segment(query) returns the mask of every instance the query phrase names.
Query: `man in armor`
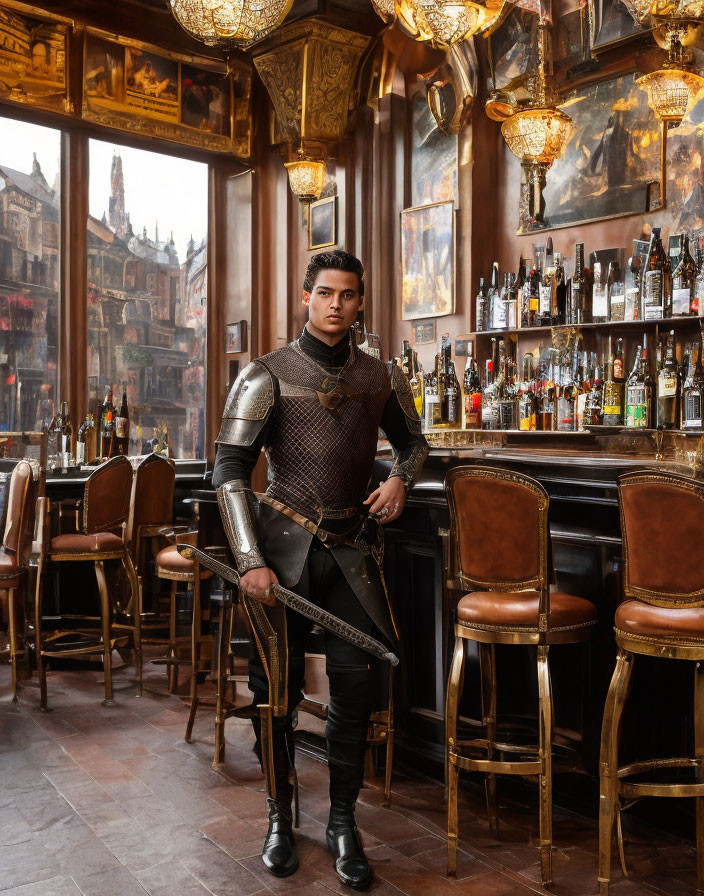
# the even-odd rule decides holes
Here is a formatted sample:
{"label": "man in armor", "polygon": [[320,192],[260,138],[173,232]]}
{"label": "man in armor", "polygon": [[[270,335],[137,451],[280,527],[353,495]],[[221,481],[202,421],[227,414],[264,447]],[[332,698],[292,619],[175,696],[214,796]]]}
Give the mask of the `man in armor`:
{"label": "man in armor", "polygon": [[[367,355],[357,347],[352,326],[363,303],[363,266],[354,256],[339,250],[313,256],[305,277],[302,296],[310,317],[298,340],[250,363],[234,383],[223,415],[213,479],[226,532],[235,560],[259,652],[250,665],[250,686],[256,704],[270,711],[253,721],[257,740],[256,749],[267,777],[269,826],[262,854],[263,863],[272,874],[286,877],[298,868],[292,837],[292,714],[303,696],[305,641],[313,622],[279,605],[267,590],[279,582],[365,633],[394,644],[397,634],[381,571],[382,549],[380,523],[392,522],[401,514],[407,494],[428,453],[411,391],[401,369]],[[355,804],[362,783],[372,695],[369,655],[358,647],[326,631],[325,651],[330,693],[326,732],[330,787],[330,815],[325,837],[341,882],[357,890],[367,890],[372,877],[354,821]],[[373,470],[379,426],[394,447],[395,463],[387,480],[365,498]],[[269,482],[266,494],[255,498],[251,489],[251,474],[263,447],[268,460]]]}

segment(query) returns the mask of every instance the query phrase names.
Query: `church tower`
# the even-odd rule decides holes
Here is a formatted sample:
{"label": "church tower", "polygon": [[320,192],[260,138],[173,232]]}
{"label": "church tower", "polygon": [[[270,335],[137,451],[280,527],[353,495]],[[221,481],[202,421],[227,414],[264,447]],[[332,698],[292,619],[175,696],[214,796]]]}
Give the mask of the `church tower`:
{"label": "church tower", "polygon": [[123,237],[128,227],[129,220],[125,210],[124,179],[123,174],[122,160],[120,155],[114,153],[112,158],[111,175],[111,192],[109,202],[109,223],[119,237]]}

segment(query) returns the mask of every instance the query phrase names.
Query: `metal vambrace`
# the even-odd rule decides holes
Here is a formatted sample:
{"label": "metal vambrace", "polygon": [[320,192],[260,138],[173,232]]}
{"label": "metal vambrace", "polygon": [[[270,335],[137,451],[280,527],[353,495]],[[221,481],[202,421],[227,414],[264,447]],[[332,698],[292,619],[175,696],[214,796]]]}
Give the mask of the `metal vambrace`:
{"label": "metal vambrace", "polygon": [[254,568],[266,567],[266,563],[257,545],[257,533],[253,510],[254,497],[250,487],[244,480],[233,480],[217,488],[218,503],[224,527],[238,572],[242,574]]}

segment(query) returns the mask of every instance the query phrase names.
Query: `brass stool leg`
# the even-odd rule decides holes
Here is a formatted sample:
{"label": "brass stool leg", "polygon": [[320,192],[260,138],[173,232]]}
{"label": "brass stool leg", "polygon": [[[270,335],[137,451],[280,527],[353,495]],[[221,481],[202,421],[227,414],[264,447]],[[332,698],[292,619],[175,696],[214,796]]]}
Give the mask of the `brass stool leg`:
{"label": "brass stool leg", "polygon": [[618,797],[618,746],[621,720],[633,669],[632,655],[620,648],[617,655],[615,668],[610,685],[605,705],[602,729],[600,764],[599,844],[599,867],[598,876],[600,896],[607,896],[609,887],[614,827]]}
{"label": "brass stool leg", "polygon": [[35,652],[38,678],[40,690],[40,710],[46,711],[47,707],[47,693],[46,670],[42,654],[42,637],[43,582],[44,564],[43,557],[40,557],[37,571],[35,591]]}
{"label": "brass stool leg", "polygon": [[[695,664],[694,711],[694,728],[695,756],[697,760],[696,777],[699,783],[704,782],[704,663],[698,660]],[[695,801],[696,807],[696,840],[697,862],[697,893],[704,893],[704,797],[696,797]]]}
{"label": "brass stool leg", "polygon": [[[169,615],[169,643],[168,658],[177,660],[176,631],[177,611],[176,607],[177,597],[177,580],[173,579],[171,583],[170,612]],[[178,665],[174,662],[168,664],[168,689],[171,694],[175,693],[178,688]]]}
{"label": "brass stool leg", "polygon": [[215,746],[212,767],[217,769],[224,760],[225,744],[224,736],[226,691],[227,685],[227,675],[229,663],[229,652],[228,648],[231,638],[230,632],[234,610],[232,602],[224,599],[219,622],[216,663],[216,683],[217,689],[215,719]]}
{"label": "brass stool leg", "polygon": [[191,703],[185,738],[187,742],[191,742],[192,732],[199,701],[198,696],[198,673],[200,668],[201,652],[201,628],[202,622],[200,600],[200,572],[199,565],[196,561],[194,570],[193,589],[193,610],[191,630],[191,673],[190,696]]}
{"label": "brass stool leg", "polygon": [[103,705],[113,705],[111,633],[111,608],[103,561],[95,561],[94,565],[100,598],[102,635],[103,643],[105,694]]}
{"label": "brass stool leg", "polygon": [[142,597],[142,589],[141,578],[138,577],[130,554],[126,549],[123,554],[123,563],[132,594],[128,606],[132,616],[133,624],[133,640],[135,663],[135,672],[138,696],[142,696],[143,690],[143,667],[141,633]]}
{"label": "brass stool leg", "polygon": [[17,589],[13,588],[8,589],[8,621],[11,675],[12,703],[18,703],[17,657],[18,652],[17,637],[17,626],[15,601]]}
{"label": "brass stool leg", "polygon": [[387,726],[386,735],[387,739],[386,748],[386,756],[385,779],[383,806],[389,807],[391,803],[391,787],[393,767],[394,737],[393,685],[393,668],[389,663],[388,709],[387,710]]}
{"label": "brass stool leg", "polygon": [[457,738],[458,705],[463,682],[465,658],[465,642],[463,638],[456,636],[453,656],[447,690],[445,715],[446,735],[446,761],[448,788],[448,816],[447,875],[456,875],[458,835],[458,789],[459,767],[450,757],[456,748]]}
{"label": "brass stool leg", "polygon": [[539,779],[539,818],[542,880],[544,888],[553,886],[552,873],[552,736],[553,714],[552,694],[548,659],[549,649],[548,645],[538,645],[539,728],[539,747],[542,769]]}
{"label": "brass stool leg", "polygon": [[[481,701],[484,726],[486,730],[487,748],[487,759],[491,761],[495,758],[494,744],[496,739],[497,709],[497,686],[496,677],[495,644],[478,643],[479,651],[481,678]],[[490,831],[497,837],[499,827],[498,810],[496,794],[496,775],[488,772],[485,777],[485,788],[487,812]]]}

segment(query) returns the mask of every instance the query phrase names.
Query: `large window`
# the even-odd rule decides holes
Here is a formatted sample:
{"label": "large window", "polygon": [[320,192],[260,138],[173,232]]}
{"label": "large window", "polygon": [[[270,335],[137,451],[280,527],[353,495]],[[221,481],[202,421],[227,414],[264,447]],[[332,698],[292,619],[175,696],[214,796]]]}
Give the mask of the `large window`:
{"label": "large window", "polygon": [[204,458],[205,359],[207,306],[207,165],[95,140],[90,141],[90,213],[88,223],[88,369],[89,407],[96,415],[108,389],[117,407],[126,390],[130,419],[130,453],[141,453],[155,432],[167,424],[172,455],[177,458]]}
{"label": "large window", "polygon": [[57,380],[57,331],[60,269],[60,131],[0,118],[0,431],[33,430],[50,423],[55,411]]}

